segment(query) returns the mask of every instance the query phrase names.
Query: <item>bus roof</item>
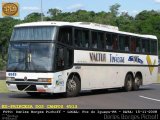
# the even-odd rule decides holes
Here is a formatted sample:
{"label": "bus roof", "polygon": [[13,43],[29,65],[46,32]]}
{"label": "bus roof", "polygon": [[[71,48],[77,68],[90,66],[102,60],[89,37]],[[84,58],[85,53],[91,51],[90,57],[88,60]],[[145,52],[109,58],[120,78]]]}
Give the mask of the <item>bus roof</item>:
{"label": "bus roof", "polygon": [[146,35],[138,34],[127,32],[119,31],[118,27],[109,25],[100,24],[96,23],[84,22],[70,22],[54,21],[43,21],[39,22],[35,22],[27,23],[20,24],[15,26],[15,28],[20,27],[24,27],[39,26],[71,26],[85,28],[97,30],[106,31],[108,32],[117,33],[125,35],[130,35],[140,37],[148,38],[153,39],[157,39],[157,37],[153,35]]}

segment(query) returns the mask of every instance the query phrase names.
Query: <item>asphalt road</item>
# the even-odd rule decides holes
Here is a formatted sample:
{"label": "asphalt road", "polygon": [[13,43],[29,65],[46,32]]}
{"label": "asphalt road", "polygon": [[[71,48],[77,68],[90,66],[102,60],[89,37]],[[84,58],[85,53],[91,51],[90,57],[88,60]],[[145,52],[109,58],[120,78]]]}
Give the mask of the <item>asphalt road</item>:
{"label": "asphalt road", "polygon": [[25,93],[0,93],[0,107],[2,110],[2,105],[34,105],[32,106],[39,105],[43,105],[46,109],[48,106],[46,105],[59,105],[63,106],[64,109],[68,108],[65,106],[70,105],[77,105],[78,110],[79,109],[160,109],[160,84],[154,84],[150,85],[141,87],[139,91],[122,92],[124,91],[117,89],[111,89],[107,91],[99,91],[98,93],[86,92],[80,94],[80,96],[72,98],[65,98],[61,95],[63,94],[49,95],[44,95],[40,97],[31,97]]}

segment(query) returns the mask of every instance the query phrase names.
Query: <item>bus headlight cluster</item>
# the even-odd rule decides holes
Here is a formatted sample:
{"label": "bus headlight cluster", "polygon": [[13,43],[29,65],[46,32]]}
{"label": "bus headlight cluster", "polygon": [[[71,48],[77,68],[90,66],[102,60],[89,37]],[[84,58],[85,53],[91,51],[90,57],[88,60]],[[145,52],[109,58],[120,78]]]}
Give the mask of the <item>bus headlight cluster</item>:
{"label": "bus headlight cluster", "polygon": [[38,82],[47,82],[51,83],[51,78],[40,78],[39,77]]}
{"label": "bus headlight cluster", "polygon": [[7,77],[6,80],[9,81],[15,81],[15,77]]}

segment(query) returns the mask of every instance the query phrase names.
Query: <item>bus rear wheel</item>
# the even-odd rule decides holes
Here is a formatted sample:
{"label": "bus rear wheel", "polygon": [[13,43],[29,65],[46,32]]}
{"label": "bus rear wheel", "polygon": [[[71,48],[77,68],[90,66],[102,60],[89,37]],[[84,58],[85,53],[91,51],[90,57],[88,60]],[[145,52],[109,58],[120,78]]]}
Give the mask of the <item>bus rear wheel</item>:
{"label": "bus rear wheel", "polygon": [[141,84],[141,78],[138,76],[136,76],[134,82],[133,86],[133,90],[136,90],[134,91],[138,90]]}
{"label": "bus rear wheel", "polygon": [[133,78],[131,74],[127,74],[125,79],[124,90],[127,91],[131,91],[133,86]]}
{"label": "bus rear wheel", "polygon": [[66,87],[66,91],[65,96],[68,97],[73,97],[78,96],[78,95],[80,91],[80,81],[77,76],[73,76],[72,78],[67,80]]}

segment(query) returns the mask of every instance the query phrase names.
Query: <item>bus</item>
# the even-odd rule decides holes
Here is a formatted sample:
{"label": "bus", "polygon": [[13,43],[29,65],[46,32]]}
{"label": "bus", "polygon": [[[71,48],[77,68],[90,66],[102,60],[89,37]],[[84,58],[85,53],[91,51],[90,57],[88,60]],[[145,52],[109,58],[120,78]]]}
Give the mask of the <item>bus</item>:
{"label": "bus", "polygon": [[138,90],[141,85],[146,85],[154,83],[157,81],[158,73],[158,46],[157,37],[153,35],[145,35],[126,32],[121,31],[115,26],[86,22],[72,22],[50,21],[45,21],[43,22],[36,22],[20,24],[15,26],[10,41],[8,51],[8,59],[6,77],[6,82],[7,86],[10,91],[18,91],[25,92],[32,96],[40,95],[46,93],[54,94],[55,93],[64,93],[66,97],[73,97],[79,95],[80,92],[85,90],[89,91],[103,89],[118,88],[122,88],[126,91]]}

